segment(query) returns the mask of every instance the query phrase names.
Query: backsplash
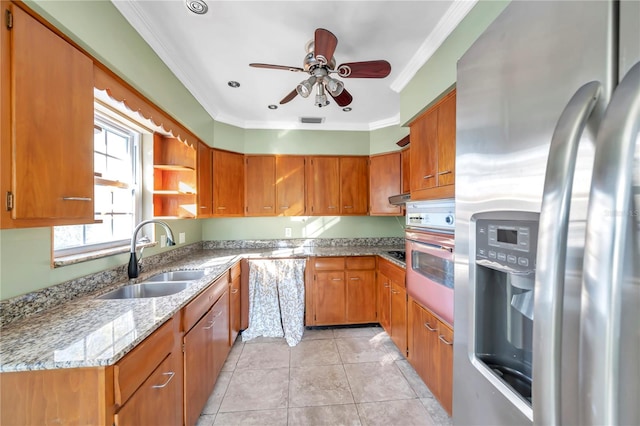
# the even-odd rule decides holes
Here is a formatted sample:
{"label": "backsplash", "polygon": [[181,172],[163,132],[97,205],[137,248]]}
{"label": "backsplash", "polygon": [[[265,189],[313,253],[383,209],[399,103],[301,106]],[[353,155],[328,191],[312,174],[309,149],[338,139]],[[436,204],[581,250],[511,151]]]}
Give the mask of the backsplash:
{"label": "backsplash", "polygon": [[[90,294],[127,281],[127,264],[78,278],[6,300],[0,300],[0,328],[12,322],[41,312]],[[260,240],[242,240],[204,241],[184,246],[142,259],[141,271],[152,269],[157,269],[162,265],[187,256],[191,253],[202,250],[223,249],[264,249],[309,247],[313,248],[361,246],[366,247],[404,245],[404,239],[396,237],[386,238],[340,238],[306,239]]]}

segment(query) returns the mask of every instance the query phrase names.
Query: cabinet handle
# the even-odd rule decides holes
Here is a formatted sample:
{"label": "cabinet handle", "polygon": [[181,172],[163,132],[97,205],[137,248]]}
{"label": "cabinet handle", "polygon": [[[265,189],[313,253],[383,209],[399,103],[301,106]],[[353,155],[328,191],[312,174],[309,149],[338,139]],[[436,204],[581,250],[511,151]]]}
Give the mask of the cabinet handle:
{"label": "cabinet handle", "polygon": [[351,277],[350,280],[360,280],[360,277]]}
{"label": "cabinet handle", "polygon": [[391,293],[394,294],[398,294],[401,292],[391,289]]}
{"label": "cabinet handle", "polygon": [[211,320],[208,327],[204,327],[203,330],[208,330],[212,328],[215,324],[215,320],[212,321]]}
{"label": "cabinet handle", "polygon": [[336,206],[329,206],[326,208],[331,209],[336,209]]}
{"label": "cabinet handle", "polygon": [[429,331],[434,332],[436,331],[436,329],[431,327],[429,323],[427,322],[425,322],[424,325]]}
{"label": "cabinet handle", "polygon": [[271,209],[274,207],[270,206],[263,206],[263,209]]}
{"label": "cabinet handle", "polygon": [[446,344],[447,345],[452,345],[452,342],[447,341],[444,337],[443,335],[439,335],[439,340]]}
{"label": "cabinet handle", "polygon": [[332,281],[340,281],[343,279],[339,278],[332,278]]}
{"label": "cabinet handle", "polygon": [[240,290],[236,289],[232,289],[231,292],[231,294],[235,294]]}
{"label": "cabinet handle", "polygon": [[169,377],[165,383],[161,385],[156,385],[152,386],[152,388],[157,389],[166,387],[173,378],[175,376],[175,372],[170,372],[166,373],[163,373],[163,375],[168,376],[170,376]]}
{"label": "cabinet handle", "polygon": [[287,209],[289,208],[288,204],[287,206],[280,206],[280,209],[284,209],[282,210]]}
{"label": "cabinet handle", "polygon": [[439,175],[444,175],[452,173],[451,170],[446,170],[448,171],[439,172],[438,175],[441,176]]}
{"label": "cabinet handle", "polygon": [[345,206],[347,205],[343,206],[343,208],[347,209],[351,209],[354,207],[352,206]]}
{"label": "cabinet handle", "polygon": [[206,209],[207,207],[208,206],[203,206],[205,205],[199,207],[202,209]]}
{"label": "cabinet handle", "polygon": [[390,284],[388,283],[384,283],[383,286],[385,288],[389,288],[390,286]]}
{"label": "cabinet handle", "polygon": [[222,206],[216,208],[219,210],[222,210],[227,208],[223,206]]}
{"label": "cabinet handle", "polygon": [[434,176],[432,173],[431,175],[427,175],[423,176],[423,179],[429,179],[434,177]]}
{"label": "cabinet handle", "polygon": [[90,197],[63,197],[62,199],[65,201],[92,201],[94,200]]}

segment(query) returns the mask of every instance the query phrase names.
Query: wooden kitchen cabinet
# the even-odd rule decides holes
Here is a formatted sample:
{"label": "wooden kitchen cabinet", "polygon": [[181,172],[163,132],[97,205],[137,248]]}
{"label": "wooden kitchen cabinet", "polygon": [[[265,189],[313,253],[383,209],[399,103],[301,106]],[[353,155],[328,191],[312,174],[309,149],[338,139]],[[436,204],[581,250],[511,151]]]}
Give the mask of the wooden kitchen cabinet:
{"label": "wooden kitchen cabinet", "polygon": [[309,161],[307,185],[307,200],[308,212],[312,215],[322,216],[323,215],[340,215],[340,162],[338,157],[310,157]]}
{"label": "wooden kitchen cabinet", "polygon": [[196,171],[197,157],[197,148],[174,138],[155,133],[154,138],[154,180],[153,201],[155,217],[168,217],[191,218],[196,217],[197,193],[197,175]]}
{"label": "wooden kitchen cabinet", "polygon": [[214,216],[244,216],[244,191],[242,190],[244,179],[244,155],[233,152],[213,149],[213,194]]}
{"label": "wooden kitchen cabinet", "polygon": [[213,179],[212,168],[212,149],[206,144],[202,142],[198,142],[197,161],[197,176],[198,180],[197,187],[197,197],[198,201],[197,218],[207,218],[213,216],[213,194],[212,183]]}
{"label": "wooden kitchen cabinet", "polygon": [[411,143],[412,145],[410,159],[410,182],[411,200],[417,200],[434,199],[455,197],[455,143],[456,125],[455,121],[456,109],[456,97],[455,90],[445,96],[410,124]]}
{"label": "wooden kitchen cabinet", "polygon": [[402,175],[401,184],[401,194],[409,193],[411,189],[410,185],[411,167],[410,163],[411,155],[411,151],[410,147],[407,147],[401,151],[401,177]]}
{"label": "wooden kitchen cabinet", "polygon": [[91,223],[94,219],[93,120],[93,61],[87,56],[14,4],[3,1],[3,16],[12,16],[13,26],[2,25],[1,52],[1,124],[2,132],[1,179],[3,199],[0,226],[6,228]]}
{"label": "wooden kitchen cabinet", "polygon": [[305,215],[305,167],[306,159],[302,156],[296,156],[280,155],[276,157],[276,215],[287,216]]}
{"label": "wooden kitchen cabinet", "polygon": [[325,325],[356,324],[377,322],[377,298],[375,284],[375,256],[363,256],[361,257],[318,257],[311,260],[311,271],[307,288],[307,312],[306,325]]}
{"label": "wooden kitchen cabinet", "polygon": [[369,187],[369,170],[367,157],[362,156],[360,157],[339,157],[340,171],[340,215],[366,215],[368,211],[369,201],[368,203]]}
{"label": "wooden kitchen cabinet", "polygon": [[407,355],[407,295],[405,285],[405,273],[404,269],[382,258],[378,258],[378,280],[377,280],[379,300],[379,312],[380,323],[402,354]]}
{"label": "wooden kitchen cabinet", "polygon": [[370,215],[383,216],[398,216],[402,214],[402,210],[400,206],[396,206],[389,204],[388,197],[401,193],[401,152],[393,152],[385,154],[370,156]]}
{"label": "wooden kitchen cabinet", "polygon": [[248,216],[274,216],[276,212],[276,157],[272,155],[268,156],[257,156],[249,155],[245,157],[245,214]]}
{"label": "wooden kitchen cabinet", "polygon": [[241,317],[242,313],[241,308],[241,269],[240,262],[237,262],[230,270],[230,291],[229,298],[230,296],[229,319],[230,323],[229,344],[232,347],[241,329]]}
{"label": "wooden kitchen cabinet", "polygon": [[452,411],[453,356],[453,330],[427,309],[422,306],[416,301],[411,299],[409,306],[409,361],[419,375],[446,411],[451,415]]}

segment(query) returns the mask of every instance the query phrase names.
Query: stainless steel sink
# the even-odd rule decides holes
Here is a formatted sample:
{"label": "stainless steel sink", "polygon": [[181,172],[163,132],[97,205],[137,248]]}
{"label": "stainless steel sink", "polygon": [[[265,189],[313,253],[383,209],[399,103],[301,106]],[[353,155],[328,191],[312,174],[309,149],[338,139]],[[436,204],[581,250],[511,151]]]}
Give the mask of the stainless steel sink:
{"label": "stainless steel sink", "polygon": [[148,282],[123,286],[98,297],[98,299],[122,299],[149,298],[167,296],[178,293],[184,290],[189,286],[190,282],[184,281],[172,281],[170,282]]}
{"label": "stainless steel sink", "polygon": [[155,275],[143,281],[144,282],[163,282],[186,281],[194,281],[202,278],[205,274],[203,270],[179,270],[162,273]]}

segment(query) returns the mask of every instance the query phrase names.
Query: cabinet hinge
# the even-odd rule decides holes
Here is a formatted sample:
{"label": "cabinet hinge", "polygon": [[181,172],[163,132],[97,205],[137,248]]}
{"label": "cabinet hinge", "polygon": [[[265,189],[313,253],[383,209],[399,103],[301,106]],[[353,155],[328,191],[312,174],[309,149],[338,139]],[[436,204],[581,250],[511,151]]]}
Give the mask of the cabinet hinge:
{"label": "cabinet hinge", "polygon": [[13,26],[13,15],[11,11],[7,9],[5,12],[5,21],[7,29],[11,29]]}
{"label": "cabinet hinge", "polygon": [[184,354],[185,350],[185,345],[186,344],[182,343],[182,351]]}
{"label": "cabinet hinge", "polygon": [[7,211],[11,211],[14,207],[14,198],[12,192],[8,191],[6,195],[6,209]]}

